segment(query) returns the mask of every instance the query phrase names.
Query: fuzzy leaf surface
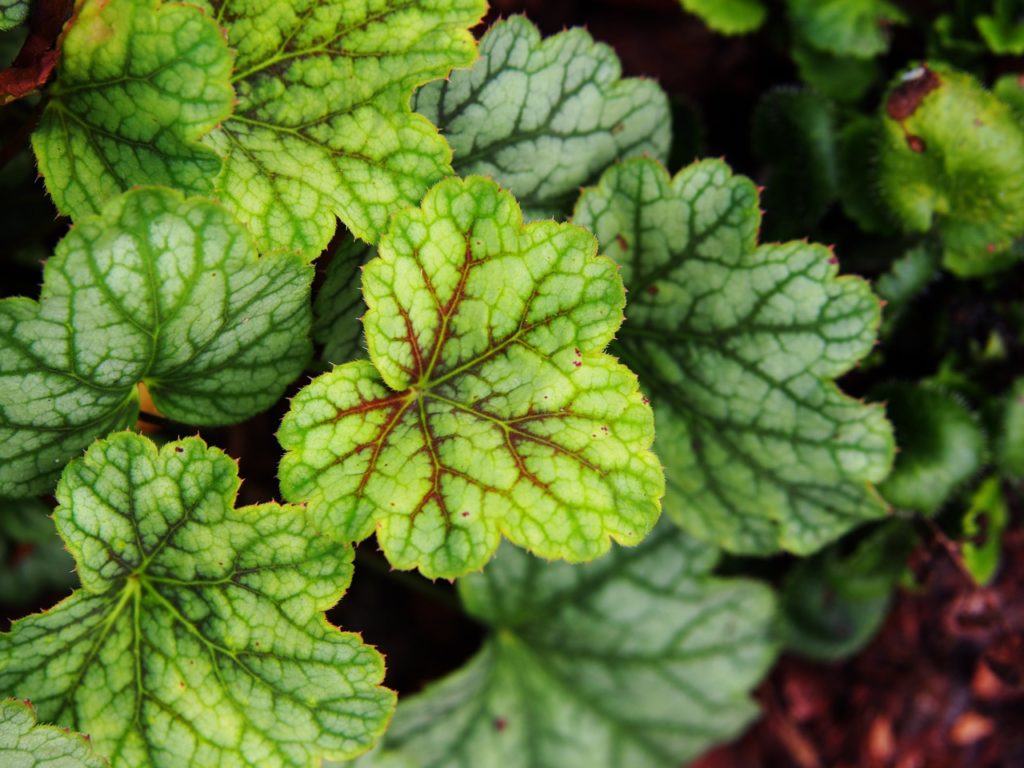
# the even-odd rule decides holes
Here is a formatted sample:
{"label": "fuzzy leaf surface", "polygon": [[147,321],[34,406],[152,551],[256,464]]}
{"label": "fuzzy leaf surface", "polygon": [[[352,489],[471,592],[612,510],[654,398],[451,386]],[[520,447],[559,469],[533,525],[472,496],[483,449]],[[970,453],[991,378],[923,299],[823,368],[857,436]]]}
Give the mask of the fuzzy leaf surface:
{"label": "fuzzy leaf surface", "polygon": [[340,218],[359,239],[374,242],[379,238],[392,212],[418,203],[430,185],[451,172],[449,148],[431,123],[409,109],[414,88],[473,61],[475,46],[469,31],[486,9],[483,0],[383,0],[323,3],[319,0],[211,0],[210,5],[237,53],[234,81],[238,102],[232,117],[206,141],[226,158],[217,196],[252,230],[262,250],[287,249],[314,259],[328,243]]}
{"label": "fuzzy leaf surface", "polygon": [[986,457],[985,437],[975,417],[955,396],[932,387],[901,383],[887,386],[877,392],[878,397],[887,401],[887,410],[892,421],[900,450],[891,473],[879,487],[884,497],[895,506],[934,515],[953,493],[979,470]]}
{"label": "fuzzy leaf surface", "polygon": [[907,18],[904,12],[894,4],[885,0],[787,0],[790,17],[796,32],[803,40],[817,49],[835,56],[862,58],[869,58],[883,53],[888,47],[889,40],[888,27],[894,24],[906,23]]}
{"label": "fuzzy leaf surface", "polygon": [[592,180],[614,160],[647,153],[664,161],[669,147],[671,122],[667,98],[654,81],[621,78],[620,62],[611,47],[597,42],[582,28],[574,28],[543,40],[535,25],[519,15],[491,26],[480,42],[480,60],[469,70],[454,72],[449,79],[428,84],[415,94],[414,107],[439,127],[454,151],[453,166],[458,175],[489,175],[516,195],[527,219],[564,216],[570,211],[580,186]]}
{"label": "fuzzy leaf surface", "polygon": [[190,195],[209,194],[222,163],[217,154],[197,142],[229,114],[232,106],[231,55],[216,23],[195,6],[151,0],[84,0],[64,39],[57,80],[32,142],[45,183],[59,210],[75,219],[100,212],[111,198],[137,184],[167,185]]}
{"label": "fuzzy leaf surface", "polygon": [[772,591],[755,582],[709,576],[716,559],[715,551],[664,524],[636,549],[617,548],[599,561],[580,566],[545,562],[506,547],[482,573],[463,579],[458,586],[467,610],[495,630],[478,655],[462,669],[401,705],[384,748],[408,756],[417,768],[531,768],[538,765],[566,768],[675,768],[713,745],[738,733],[757,713],[747,694],[774,659]]}
{"label": "fuzzy leaf surface", "polygon": [[319,757],[348,758],[366,750],[382,733],[395,702],[393,693],[378,686],[383,676],[383,659],[355,635],[337,631],[322,614],[337,601],[351,579],[351,551],[316,527],[302,508],[271,504],[234,508],[239,483],[235,461],[195,437],[171,443],[158,450],[146,437],[118,432],[69,464],[57,489],[56,525],[78,564],[82,588],[50,610],[15,622],[10,633],[0,635],[0,688],[33,700],[42,719],[86,731],[113,766],[311,766]]}
{"label": "fuzzy leaf surface", "polygon": [[0,700],[0,763],[6,768],[107,768],[107,761],[95,754],[89,741],[82,736],[51,725],[40,725],[36,723],[36,715],[30,703],[13,699]]}
{"label": "fuzzy leaf surface", "polygon": [[348,540],[362,540],[375,531],[382,549],[395,568],[419,568],[426,576],[454,577],[479,568],[492,556],[502,535],[542,556],[583,562],[606,552],[610,539],[636,544],[650,531],[659,515],[664,476],[652,451],[653,419],[632,373],[603,351],[620,325],[625,296],[616,265],[597,255],[594,236],[577,226],[544,221],[525,226],[516,199],[486,178],[443,180],[428,193],[421,206],[396,214],[375,258],[363,270],[363,294],[369,308],[364,321],[370,360],[348,363],[314,380],[296,396],[277,436],[286,451],[279,470],[283,494],[329,517]]}
{"label": "fuzzy leaf surface", "polygon": [[915,69],[901,77],[886,96],[883,119],[884,136],[880,147],[879,170],[882,194],[906,232],[925,232],[935,227],[942,237],[945,267],[961,277],[981,276],[1005,269],[1020,257],[1010,246],[1024,233],[1024,130],[1009,106],[969,76],[944,65],[936,64]]}
{"label": "fuzzy leaf surface", "polygon": [[659,451],[668,479],[666,512],[686,529],[734,552],[812,552],[862,521],[885,514],[885,505],[870,486],[887,475],[893,452],[892,432],[879,406],[866,406],[842,394],[833,381],[871,350],[879,320],[879,303],[863,280],[837,277],[835,259],[827,248],[803,242],[758,246],[758,194],[751,180],[734,176],[723,162],[706,161],[692,165],[673,178],[656,162],[634,159],[609,169],[598,186],[581,195],[573,220],[596,232],[605,253],[619,261],[630,298],[629,317],[612,349],[638,374],[655,407]]}
{"label": "fuzzy leaf surface", "polygon": [[62,466],[98,436],[134,422],[138,411],[137,384],[145,381],[158,409],[169,418],[196,424],[225,424],[240,421],[270,406],[302,370],[311,353],[309,295],[312,269],[294,254],[259,257],[244,230],[220,205],[200,199],[186,200],[171,190],[151,188],[130,192],[112,202],[101,216],[84,218],[59,244],[46,266],[40,301],[18,298],[0,300],[0,494],[18,496],[49,491]]}
{"label": "fuzzy leaf surface", "polygon": [[763,24],[766,14],[766,10],[762,0],[680,0],[684,10],[701,18],[708,27],[717,32],[727,35],[743,34],[754,31]]}

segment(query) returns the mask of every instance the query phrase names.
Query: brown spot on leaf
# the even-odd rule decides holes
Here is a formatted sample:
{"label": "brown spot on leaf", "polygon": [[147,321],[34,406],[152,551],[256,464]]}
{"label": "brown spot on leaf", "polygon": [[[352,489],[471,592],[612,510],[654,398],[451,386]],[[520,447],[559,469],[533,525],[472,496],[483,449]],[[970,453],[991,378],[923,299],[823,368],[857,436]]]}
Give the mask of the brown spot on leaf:
{"label": "brown spot on leaf", "polygon": [[494,727],[496,731],[501,732],[505,730],[508,724],[506,718],[499,717],[494,719]]}
{"label": "brown spot on leaf", "polygon": [[886,104],[886,112],[894,120],[903,121],[912,116],[917,110],[925,97],[930,93],[940,87],[941,79],[925,65],[921,66],[905,75],[902,82],[891,91]]}
{"label": "brown spot on leaf", "polygon": [[623,250],[628,250],[628,242],[622,233],[616,235],[615,240],[618,246]]}
{"label": "brown spot on leaf", "polygon": [[908,147],[915,153],[923,153],[927,147],[926,142],[919,136],[908,134],[906,137]]}
{"label": "brown spot on leaf", "polygon": [[655,285],[652,284],[646,288],[646,292],[651,295],[657,295],[659,292],[659,288]]}

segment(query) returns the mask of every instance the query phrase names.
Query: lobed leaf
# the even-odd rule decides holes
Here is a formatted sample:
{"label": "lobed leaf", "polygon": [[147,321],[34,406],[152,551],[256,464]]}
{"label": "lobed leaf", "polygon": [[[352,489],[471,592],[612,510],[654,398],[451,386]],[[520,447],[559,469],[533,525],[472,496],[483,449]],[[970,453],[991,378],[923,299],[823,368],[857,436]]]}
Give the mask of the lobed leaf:
{"label": "lobed leaf", "polygon": [[684,10],[699,17],[714,31],[727,35],[744,34],[758,29],[763,23],[766,16],[766,10],[761,0],[680,0]]}
{"label": "lobed leaf", "polygon": [[756,246],[760,218],[757,190],[748,179],[733,176],[724,162],[706,161],[692,165],[671,179],[662,166],[650,160],[633,160],[614,167],[580,197],[573,220],[595,231],[606,253],[619,261],[630,296],[630,316],[613,348],[639,375],[655,406],[659,455],[667,466],[667,513],[686,529],[731,551],[767,554],[781,549],[802,554],[815,550],[861,522],[885,514],[887,508],[869,484],[884,479],[894,451],[891,430],[880,407],[868,406],[843,395],[832,382],[871,350],[879,320],[880,305],[863,280],[837,277],[836,258],[824,247],[803,242]]}
{"label": "lobed leaf", "polygon": [[583,28],[573,28],[544,40],[535,26],[523,16],[496,22],[480,40],[480,60],[469,70],[454,72],[450,78],[425,85],[414,97],[414,108],[438,126],[454,150],[453,166],[458,175],[491,175],[516,196],[527,219],[564,216],[570,209],[581,185],[593,179],[614,160],[647,153],[664,161],[671,138],[671,120],[667,98],[654,81],[621,78],[620,62],[611,47],[597,42]]}
{"label": "lobed leaf", "polygon": [[10,633],[0,635],[0,688],[33,699],[42,719],[86,731],[114,766],[308,766],[321,757],[345,759],[367,749],[381,734],[393,708],[394,694],[378,686],[383,676],[383,659],[355,635],[340,632],[327,623],[322,612],[334,604],[351,579],[351,550],[321,531],[301,508],[267,504],[237,509],[232,506],[238,489],[237,467],[228,456],[193,437],[159,448],[142,436],[120,432],[96,444],[66,468],[58,488],[57,526],[77,562],[83,588],[50,610],[15,622]]}
{"label": "lobed leaf", "polygon": [[907,232],[925,232],[935,227],[942,237],[945,267],[961,277],[979,276],[1005,269],[1020,256],[1011,247],[1015,239],[1024,235],[1024,130],[1008,106],[969,76],[940,63],[916,68],[902,75],[886,97],[883,120],[884,135],[880,146],[879,169],[882,194]]}
{"label": "lobed leaf", "polygon": [[145,381],[157,407],[170,418],[197,424],[222,424],[240,421],[272,405],[303,368],[311,353],[309,294],[312,271],[298,256],[282,254],[259,258],[244,230],[219,206],[206,200],[187,200],[167,189],[150,188],[129,192],[108,205],[102,216],[85,218],[58,244],[54,257],[47,262],[40,301],[18,298],[0,300],[0,494],[22,496],[48,491],[64,464],[100,435],[134,423],[138,411],[137,384]]}
{"label": "lobed leaf", "polygon": [[429,186],[451,172],[449,148],[429,121],[409,110],[413,88],[446,75],[453,67],[470,65],[475,47],[468,29],[478,22],[485,10],[484,0],[384,0],[323,3],[318,0],[209,0],[209,5],[237,53],[234,81],[238,101],[233,116],[205,140],[226,159],[217,186],[218,196],[253,232],[262,250],[290,249],[314,259],[330,241],[339,217],[359,239],[376,242],[394,211],[418,203]]}
{"label": "lobed leaf", "polygon": [[609,539],[636,544],[650,531],[659,514],[664,477],[651,447],[654,418],[639,392],[635,376],[603,351],[621,323],[625,292],[613,262],[597,257],[594,237],[577,226],[546,221],[524,226],[516,200],[488,179],[444,180],[429,192],[420,207],[397,214],[363,275],[363,292],[369,309],[363,321],[371,360],[348,363],[314,380],[296,396],[277,436],[286,451],[280,469],[282,491],[289,500],[308,502],[315,514],[327,517],[347,540],[362,540],[375,531],[382,549],[395,568],[419,568],[425,575],[453,577],[481,567],[492,555],[502,535],[542,556],[577,561],[592,559],[609,549]]}
{"label": "lobed leaf", "polygon": [[57,79],[32,141],[42,175],[59,210],[75,219],[102,211],[111,198],[137,184],[167,185],[190,195],[209,194],[222,163],[218,155],[197,141],[230,114],[232,104],[231,57],[217,24],[195,6],[151,0],[84,0],[64,38]]}
{"label": "lobed leaf", "polygon": [[507,547],[482,573],[462,580],[458,587],[468,610],[495,630],[478,655],[462,669],[401,705],[384,743],[386,754],[406,755],[417,768],[522,768],[533,765],[569,768],[673,768],[739,732],[757,713],[747,694],[775,658],[773,593],[757,582],[710,577],[716,553],[664,525],[636,549],[616,548],[601,560],[581,566],[544,562]]}
{"label": "lobed leaf", "polygon": [[103,768],[109,764],[94,752],[88,738],[54,726],[37,724],[35,713],[30,702],[7,699],[0,701],[0,763],[7,768]]}

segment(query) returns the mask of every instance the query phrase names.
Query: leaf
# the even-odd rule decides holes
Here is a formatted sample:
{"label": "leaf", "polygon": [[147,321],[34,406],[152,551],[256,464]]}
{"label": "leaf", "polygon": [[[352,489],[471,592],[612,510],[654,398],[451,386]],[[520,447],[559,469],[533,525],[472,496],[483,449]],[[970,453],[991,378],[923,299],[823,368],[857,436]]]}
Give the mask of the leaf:
{"label": "leaf", "polygon": [[339,217],[359,239],[376,242],[393,212],[418,203],[431,184],[450,173],[450,150],[430,122],[410,111],[409,101],[414,88],[473,61],[474,43],[468,31],[484,13],[484,0],[381,0],[372,4],[310,0],[210,0],[217,19],[226,26],[230,45],[238,52],[234,80],[238,101],[234,114],[206,142],[226,158],[217,196],[252,230],[262,251],[287,248],[314,259],[329,243]]}
{"label": "leaf", "polygon": [[844,127],[838,137],[839,194],[844,213],[864,231],[893,235],[897,230],[892,214],[883,197],[876,159],[884,136],[879,120],[857,115]]}
{"label": "leaf", "polygon": [[84,456],[68,464],[57,490],[56,524],[77,562],[83,588],[50,610],[15,622],[11,632],[0,636],[0,689],[33,699],[43,719],[86,731],[114,766],[310,766],[319,758],[348,759],[369,747],[381,735],[393,707],[394,693],[379,687],[384,663],[377,652],[327,623],[322,612],[334,604],[351,579],[351,549],[321,532],[302,508],[266,504],[235,509],[233,505],[239,484],[234,460],[195,437],[170,443],[159,450],[146,437],[120,432],[93,445]]}
{"label": "leaf", "polygon": [[761,0],[680,0],[684,10],[701,18],[708,27],[717,32],[727,35],[745,34],[756,30],[763,24],[766,14],[766,10]]}
{"label": "leaf", "polygon": [[222,163],[215,153],[196,142],[230,114],[232,104],[231,57],[217,24],[194,6],[153,0],[84,0],[64,38],[57,79],[32,142],[46,186],[60,211],[75,219],[100,212],[112,197],[138,184],[168,185],[191,195],[209,194]]}
{"label": "leaf", "polygon": [[980,15],[975,18],[975,24],[983,40],[992,52],[1002,55],[1024,55],[1024,3],[1020,0],[993,0],[993,14]]}
{"label": "leaf", "polygon": [[876,394],[887,401],[887,411],[895,429],[897,443],[900,447],[892,472],[879,487],[884,497],[896,507],[932,514],[936,513],[957,488],[968,480],[978,471],[985,459],[985,438],[973,414],[953,396],[933,387],[908,384],[895,384],[881,388]]}
{"label": "leaf", "polygon": [[639,392],[635,376],[603,351],[622,321],[623,286],[614,263],[597,255],[594,237],[577,226],[546,221],[524,226],[516,200],[487,178],[447,179],[430,190],[420,207],[397,213],[379,246],[380,255],[363,270],[363,293],[369,309],[363,321],[371,360],[348,363],[314,380],[296,396],[277,436],[286,451],[279,472],[285,498],[306,502],[350,540],[362,540],[374,532],[394,568],[418,568],[429,577],[454,577],[479,568],[492,556],[502,535],[544,557],[583,561],[607,552],[610,539],[635,545],[649,532],[658,517],[664,482],[660,465],[650,449],[654,418]]}
{"label": "leaf", "polygon": [[0,504],[0,601],[8,605],[22,605],[35,601],[40,595],[50,591],[65,593],[77,584],[73,561],[58,537],[46,505],[36,499],[1,499]]}
{"label": "leaf", "polygon": [[570,211],[580,186],[592,180],[615,159],[646,154],[665,160],[671,137],[671,122],[667,97],[653,80],[622,79],[619,61],[611,47],[596,42],[584,28],[573,28],[542,41],[537,28],[523,16],[517,16],[494,24],[480,40],[480,60],[469,70],[456,72],[447,80],[430,83],[415,94],[414,107],[439,127],[454,150],[454,168],[458,175],[487,174],[515,194],[527,219],[562,217]]}
{"label": "leaf", "polygon": [[908,558],[916,542],[913,530],[905,521],[895,520],[882,525],[857,545],[853,551],[843,553],[841,541],[810,558],[799,561],[786,577],[781,597],[782,631],[785,649],[814,660],[833,661],[847,658],[858,652],[874,637],[888,613],[893,591],[906,571]]}
{"label": "leaf", "polygon": [[870,486],[887,474],[894,453],[891,432],[880,407],[864,405],[843,395],[832,382],[871,350],[879,320],[879,304],[863,280],[837,276],[836,258],[824,247],[803,242],[756,246],[760,216],[756,189],[748,179],[733,176],[724,162],[706,161],[687,167],[673,179],[653,160],[633,160],[614,167],[580,197],[573,220],[596,233],[605,253],[619,261],[630,298],[629,318],[612,349],[638,373],[655,407],[659,451],[668,479],[666,512],[688,531],[735,552],[767,554],[782,549],[801,554],[812,552],[861,522],[885,514],[885,506]]}
{"label": "leaf", "polygon": [[819,50],[800,38],[795,38],[790,47],[790,53],[797,67],[801,80],[830,98],[843,103],[853,103],[859,101],[868,91],[881,75],[881,68],[876,60],[836,56]]}
{"label": "leaf", "polygon": [[1024,131],[1008,106],[967,75],[940,64],[919,67],[902,75],[886,97],[883,117],[884,137],[880,147],[879,168],[882,194],[907,232],[925,232],[936,226],[942,237],[945,267],[960,277],[972,277],[992,273],[1008,267],[1019,255],[1010,249],[1015,239],[1024,234]]}
{"label": "leaf", "polygon": [[882,332],[882,336],[888,336],[899,323],[911,303],[933,283],[939,274],[939,255],[932,242],[924,242],[908,250],[891,264],[889,270],[878,277],[875,283],[875,292],[885,303],[885,309]]}
{"label": "leaf", "polygon": [[965,541],[962,546],[962,554],[965,567],[979,586],[983,586],[992,580],[998,570],[1004,531],[1009,521],[1009,512],[1003,496],[1000,482],[997,477],[990,477],[983,481],[971,499],[970,505],[963,518],[963,530]]}
{"label": "leaf", "polygon": [[313,271],[297,256],[281,254],[259,258],[242,228],[219,206],[206,200],[187,200],[166,189],[141,189],[113,200],[101,216],[84,218],[59,244],[46,266],[40,302],[19,298],[0,300],[0,494],[18,496],[48,491],[63,465],[99,435],[134,423],[138,410],[136,385],[145,382],[159,410],[170,418],[194,424],[225,424],[242,420],[272,405],[309,360],[309,288]]}
{"label": "leaf", "polygon": [[109,764],[94,752],[88,738],[50,725],[37,725],[35,713],[30,702],[7,699],[0,701],[0,763],[7,768],[103,768]]}
{"label": "leaf", "polygon": [[747,694],[769,667],[775,655],[773,594],[763,584],[708,575],[716,560],[714,551],[663,525],[636,549],[617,548],[599,561],[581,566],[545,563],[507,547],[482,573],[462,580],[458,586],[468,611],[494,629],[481,651],[465,667],[400,706],[384,747],[412,757],[417,768],[526,768],[531,765],[570,768],[676,768],[714,744],[735,736],[757,713]]}
{"label": "leaf", "polygon": [[29,0],[0,0],[0,31],[7,31],[23,23],[28,19],[30,7]]}
{"label": "leaf", "polygon": [[907,23],[907,16],[898,6],[885,0],[787,0],[789,15],[797,35],[818,50],[840,57],[870,58],[885,52],[888,48],[889,40],[888,30],[891,25]]}
{"label": "leaf", "polygon": [[995,445],[995,458],[1000,471],[1009,478],[1024,478],[1024,377],[1015,380],[1002,400],[1001,407],[1001,417],[997,430]]}
{"label": "leaf", "polygon": [[325,278],[318,291],[313,304],[313,338],[316,343],[323,345],[323,360],[332,363],[342,363],[365,357],[365,347],[360,319],[365,311],[361,288],[361,275],[363,266],[377,255],[373,247],[347,236],[327,265]]}
{"label": "leaf", "polygon": [[754,112],[752,131],[753,149],[758,158],[767,165],[764,200],[768,213],[767,230],[772,237],[791,237],[802,234],[817,224],[836,198],[838,191],[834,105],[830,100],[809,89],[778,88],[763,94]]}
{"label": "leaf", "polygon": [[997,79],[992,88],[993,93],[1007,104],[1016,115],[1019,122],[1024,124],[1024,74],[1005,75]]}

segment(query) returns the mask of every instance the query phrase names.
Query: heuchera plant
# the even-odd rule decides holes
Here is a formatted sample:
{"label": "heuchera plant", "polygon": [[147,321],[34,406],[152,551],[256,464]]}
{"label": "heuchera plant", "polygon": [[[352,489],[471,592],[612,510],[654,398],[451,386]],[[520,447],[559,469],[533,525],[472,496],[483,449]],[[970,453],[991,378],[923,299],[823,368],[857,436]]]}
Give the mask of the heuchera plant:
{"label": "heuchera plant", "polygon": [[[681,0],[681,7],[726,36],[774,26],[804,82],[764,93],[752,117],[753,170],[768,189],[686,143],[685,109],[650,80],[624,78],[615,52],[579,27],[545,37],[523,16],[488,22],[484,0],[227,0],[182,4],[159,0],[0,1],[2,188],[10,264],[42,286],[36,293],[13,281],[0,303],[0,598],[21,615],[0,638],[0,766],[314,766],[330,760],[412,768],[671,768],[736,735],[759,714],[750,694],[782,650],[830,661],[856,653],[880,626],[923,519],[963,541],[963,565],[981,583],[999,572],[999,541],[1024,479],[1024,376],[1005,375],[1024,340],[1024,303],[994,291],[990,334],[946,351],[945,305],[919,296],[986,296],[1024,260],[1024,76],[992,77],[984,58],[1024,51],[1019,6],[998,1],[932,18],[927,49],[889,73],[880,64],[894,26],[922,23],[896,1],[788,0],[780,17],[759,0]],[[396,705],[380,652],[326,619],[362,563],[381,566],[404,584],[454,597],[487,637],[463,667]],[[282,504],[242,492],[230,425],[253,424]],[[926,346],[933,366],[908,372],[898,362],[908,343]],[[18,205],[36,169],[60,221],[39,194]]]}

